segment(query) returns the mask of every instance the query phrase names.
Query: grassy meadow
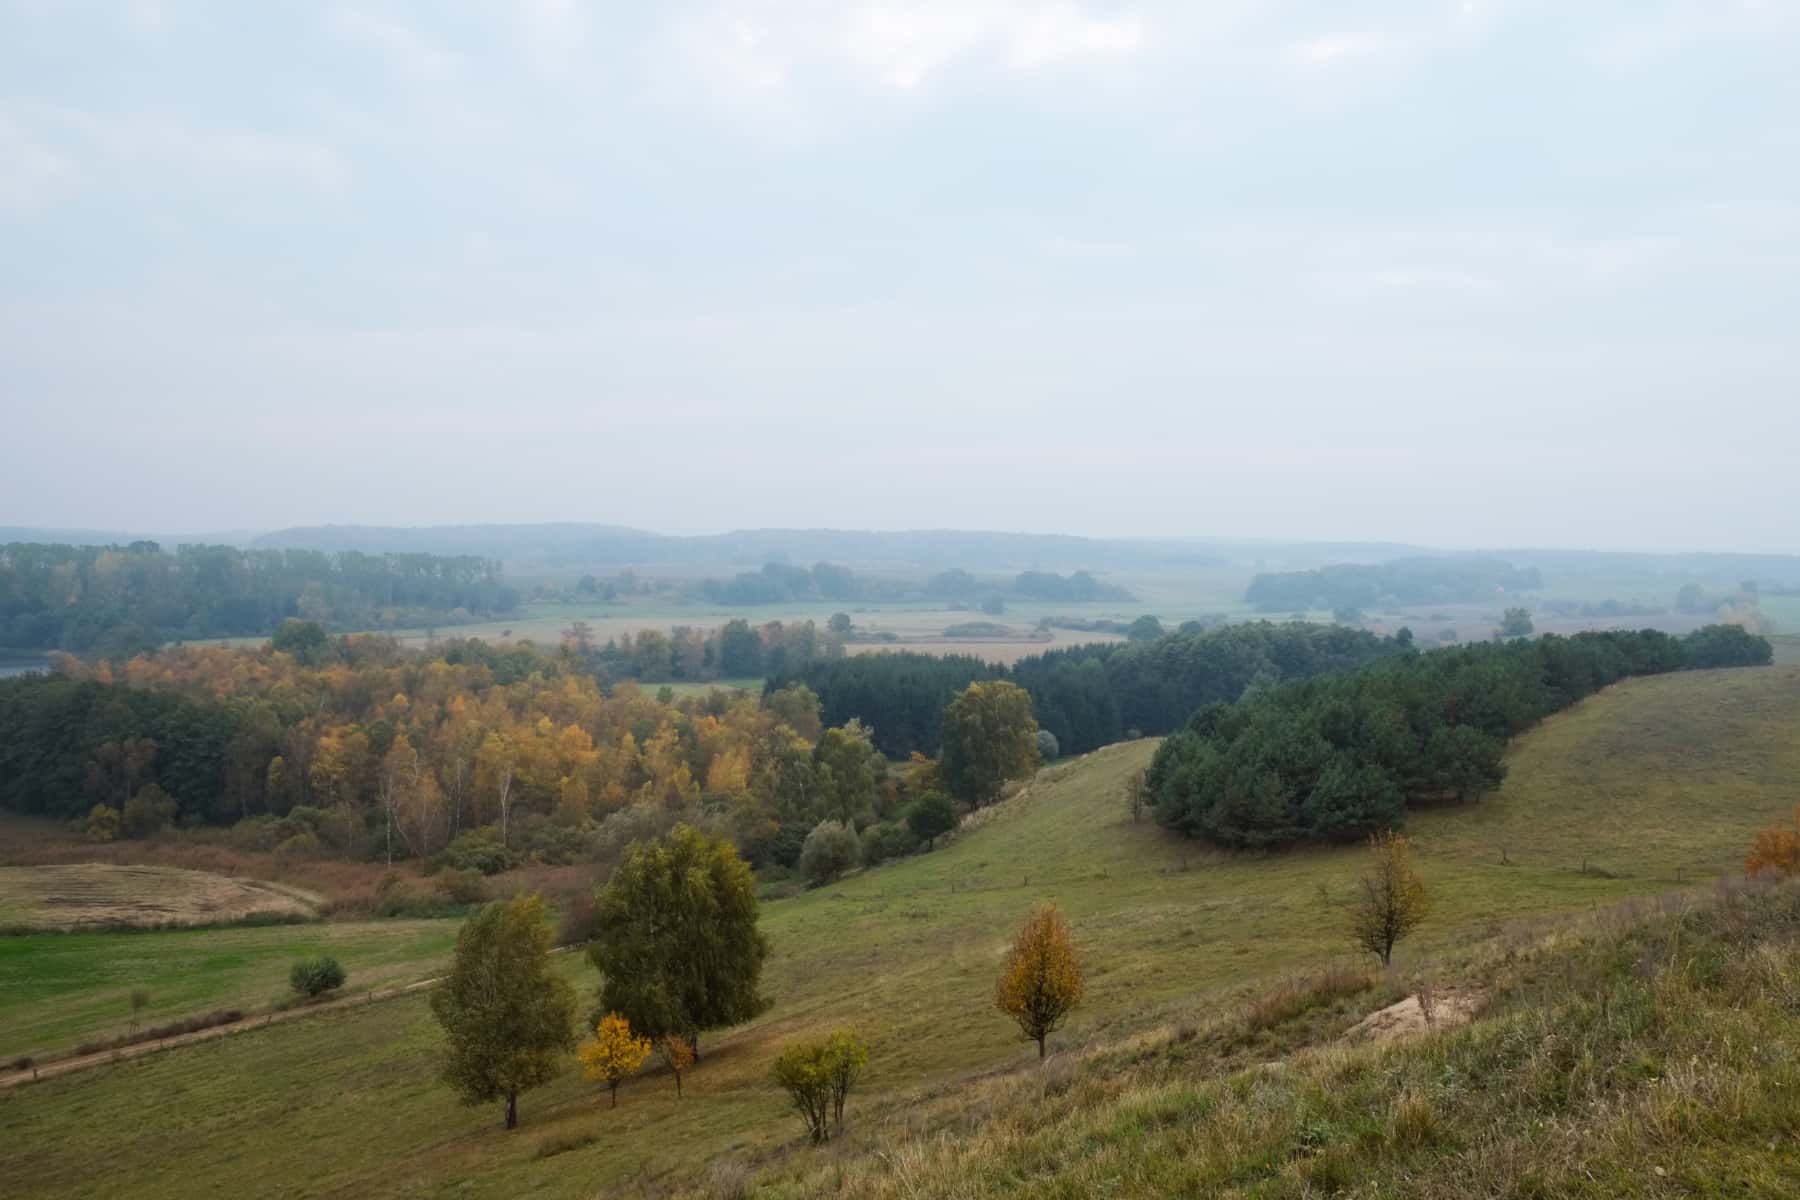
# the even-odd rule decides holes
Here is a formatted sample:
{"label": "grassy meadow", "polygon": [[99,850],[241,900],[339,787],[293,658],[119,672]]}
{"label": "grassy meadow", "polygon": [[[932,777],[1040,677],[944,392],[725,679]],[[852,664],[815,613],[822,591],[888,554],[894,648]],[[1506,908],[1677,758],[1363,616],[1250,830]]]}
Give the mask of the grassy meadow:
{"label": "grassy meadow", "polygon": [[145,1026],[221,1008],[263,1009],[287,994],[289,970],[295,960],[325,952],[337,957],[348,973],[350,992],[396,986],[433,976],[448,959],[459,923],[453,920],[392,920],[200,929],[41,934],[0,937],[0,1059],[67,1051],[82,1042],[127,1033],[132,1024],[131,992],[145,989],[151,1002],[136,1018]]}
{"label": "grassy meadow", "polygon": [[[1035,900],[1056,900],[1070,917],[1088,962],[1088,996],[1052,1049],[1124,1047],[1170,1021],[1204,1024],[1239,1012],[1247,995],[1348,956],[1340,912],[1361,864],[1357,849],[1313,849],[1275,855],[1222,855],[1128,820],[1124,782],[1154,751],[1140,741],[1046,768],[1020,796],[984,813],[942,849],[764,907],[763,924],[773,946],[764,981],[774,1007],[750,1026],[701,1039],[703,1056],[679,1102],[667,1077],[653,1070],[624,1086],[616,1111],[573,1071],[521,1100],[522,1129],[505,1135],[496,1109],[464,1109],[433,1076],[437,1034],[422,996],[348,1009],[0,1093],[0,1174],[30,1196],[90,1196],[130,1179],[137,1197],[219,1194],[581,1197],[648,1192],[702,1180],[716,1162],[805,1179],[817,1164],[765,1072],[785,1040],[845,1025],[860,1030],[873,1047],[866,1081],[851,1101],[852,1141],[865,1146],[945,1097],[980,1096],[989,1079],[1027,1078],[1035,1053],[991,1007],[991,984],[1009,934]],[[1707,882],[1737,869],[1754,830],[1788,818],[1800,769],[1800,669],[1678,674],[1625,682],[1546,722],[1515,744],[1505,787],[1476,806],[1418,814],[1411,823],[1419,866],[1435,901],[1432,919],[1399,956],[1408,971],[1534,919]],[[301,937],[355,937],[365,925],[133,935],[67,952],[61,987],[5,988],[0,1028],[53,1025],[93,978],[135,943],[159,961],[157,937],[191,956],[170,974],[211,975],[211,953],[249,989],[278,990]],[[447,947],[453,923],[423,923],[409,948],[403,922],[374,923],[398,939],[383,952],[421,964]],[[53,946],[70,936],[16,949],[0,980],[55,975]],[[578,955],[559,965],[588,993],[594,976]],[[357,986],[364,981],[349,945],[337,948]],[[918,1194],[958,1194],[939,1176]],[[114,1003],[138,980],[118,980]]]}

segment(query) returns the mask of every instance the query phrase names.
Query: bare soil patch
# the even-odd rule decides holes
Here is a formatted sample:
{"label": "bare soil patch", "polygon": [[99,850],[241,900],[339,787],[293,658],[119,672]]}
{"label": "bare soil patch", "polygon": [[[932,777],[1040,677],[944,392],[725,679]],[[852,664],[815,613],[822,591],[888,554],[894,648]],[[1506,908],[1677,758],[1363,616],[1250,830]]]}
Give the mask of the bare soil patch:
{"label": "bare soil patch", "polygon": [[1484,998],[1478,991],[1466,989],[1444,989],[1431,993],[1429,1011],[1419,995],[1415,993],[1364,1018],[1344,1034],[1344,1040],[1351,1042],[1387,1042],[1467,1024],[1479,1009]]}

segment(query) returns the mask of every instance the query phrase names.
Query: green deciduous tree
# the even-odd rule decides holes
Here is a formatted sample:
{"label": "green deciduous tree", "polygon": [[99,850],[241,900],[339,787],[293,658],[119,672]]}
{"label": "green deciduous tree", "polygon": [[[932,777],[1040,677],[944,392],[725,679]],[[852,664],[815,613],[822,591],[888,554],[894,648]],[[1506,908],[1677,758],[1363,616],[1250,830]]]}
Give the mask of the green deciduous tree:
{"label": "green deciduous tree", "polygon": [[637,1032],[652,1039],[679,1034],[696,1046],[698,1032],[737,1024],[761,1013],[767,1004],[759,992],[761,969],[769,947],[757,924],[758,910],[753,877],[731,843],[682,824],[660,840],[634,846],[597,897],[596,921],[600,931],[587,954],[601,974],[600,1009],[623,1014]]}
{"label": "green deciduous tree", "polygon": [[942,792],[932,791],[926,793],[911,805],[906,814],[907,825],[915,837],[927,843],[928,849],[935,849],[935,838],[953,830],[958,822],[958,811],[954,801]]}
{"label": "green deciduous tree", "polygon": [[1390,964],[1393,947],[1423,920],[1429,908],[1429,902],[1423,885],[1410,864],[1410,844],[1405,837],[1385,831],[1370,838],[1368,867],[1358,883],[1351,913],[1351,930],[1359,947],[1379,956],[1384,965]]}
{"label": "green deciduous tree", "polygon": [[842,727],[825,730],[816,744],[813,755],[822,793],[819,801],[820,815],[829,815],[848,825],[871,806],[876,794],[875,768],[877,757],[865,729],[859,722],[853,720]]}
{"label": "green deciduous tree", "polygon": [[1029,693],[1006,680],[971,684],[945,708],[942,719],[943,771],[947,785],[957,797],[978,807],[997,799],[1004,782],[1027,775],[1037,766],[1036,723]]}
{"label": "green deciduous tree", "polygon": [[518,1094],[553,1079],[574,1044],[575,996],[569,983],[553,970],[549,958],[554,939],[541,897],[534,894],[488,905],[466,921],[459,934],[450,974],[431,994],[431,1009],[448,1037],[448,1054],[443,1073],[468,1105],[504,1100],[506,1128],[516,1128]]}

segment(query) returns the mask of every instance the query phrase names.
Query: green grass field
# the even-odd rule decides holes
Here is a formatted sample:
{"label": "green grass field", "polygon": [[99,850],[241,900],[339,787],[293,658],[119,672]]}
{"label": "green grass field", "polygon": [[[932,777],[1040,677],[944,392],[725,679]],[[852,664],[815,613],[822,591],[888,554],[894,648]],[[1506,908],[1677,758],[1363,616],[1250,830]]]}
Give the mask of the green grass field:
{"label": "green grass field", "polygon": [[456,920],[383,920],[376,921],[189,930],[51,934],[0,937],[0,1059],[69,1051],[82,1041],[128,1033],[133,1017],[129,998],[134,989],[147,990],[151,1002],[138,1018],[148,1025],[219,1008],[263,1009],[287,993],[289,970],[296,959],[322,953],[333,954],[346,967],[349,991],[377,989],[430,977],[446,962],[458,928]]}
{"label": "green grass field", "polygon": [[[1088,959],[1088,998],[1053,1046],[1114,1044],[1179,1011],[1200,1016],[1228,1011],[1246,991],[1347,955],[1339,910],[1360,866],[1354,848],[1247,857],[1210,852],[1128,819],[1121,789],[1154,748],[1145,741],[1045,769],[1029,789],[937,852],[850,877],[840,884],[765,906],[771,1012],[750,1026],[708,1038],[680,1103],[666,1077],[652,1072],[625,1085],[617,1111],[573,1072],[522,1100],[523,1129],[507,1136],[495,1111],[462,1109],[433,1077],[436,1034],[422,997],[346,1010],[0,1093],[0,1174],[31,1196],[91,1196],[129,1176],[137,1197],[236,1194],[324,1195],[589,1196],[691,1180],[719,1159],[776,1167],[796,1161],[799,1127],[764,1076],[786,1039],[847,1024],[868,1036],[874,1053],[852,1119],[871,1132],[904,1123],[915,1106],[990,1073],[1023,1067],[1033,1053],[990,1008],[991,983],[1009,933],[1036,899],[1055,899],[1070,916]],[[1800,670],[1689,673],[1626,682],[1543,724],[1514,747],[1506,787],[1475,807],[1417,815],[1411,830],[1436,909],[1404,955],[1409,964],[1454,951],[1513,922],[1700,883],[1737,869],[1753,830],[1788,817],[1800,768]],[[3,1024],[38,1020],[80,993],[80,985],[7,1005]],[[313,933],[316,928],[138,936],[189,936],[202,963],[208,938]],[[542,1143],[592,1135],[590,1144],[539,1159]],[[287,957],[276,954],[256,986],[277,990]],[[587,993],[594,976],[576,955],[561,964]],[[29,951],[3,977],[40,973]],[[96,1154],[96,1130],[106,1130],[107,1154]]]}

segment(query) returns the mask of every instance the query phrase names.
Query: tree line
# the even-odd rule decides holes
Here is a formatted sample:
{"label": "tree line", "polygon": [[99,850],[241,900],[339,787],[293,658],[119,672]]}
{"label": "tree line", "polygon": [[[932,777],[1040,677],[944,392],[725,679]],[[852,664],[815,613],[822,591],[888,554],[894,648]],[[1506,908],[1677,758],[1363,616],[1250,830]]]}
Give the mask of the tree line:
{"label": "tree line", "polygon": [[1156,818],[1165,827],[1227,847],[1264,847],[1359,838],[1400,826],[1410,808],[1472,800],[1501,783],[1505,742],[1534,723],[1623,678],[1687,669],[1767,664],[1773,655],[1768,641],[1734,626],[1712,626],[1680,638],[1654,631],[1585,633],[1406,654],[1357,672],[1285,683],[1236,702],[1205,705],[1157,750],[1146,784]]}
{"label": "tree line", "polygon": [[677,625],[666,632],[646,628],[597,643],[587,622],[575,621],[563,636],[562,653],[569,659],[605,681],[629,679],[645,682],[705,682],[792,674],[817,662],[837,660],[844,655],[844,635],[828,627],[822,631],[813,621],[771,621],[756,627],[737,617],[712,630]]}
{"label": "tree line", "polygon": [[1410,558],[1379,564],[1336,564],[1310,570],[1257,574],[1248,586],[1245,600],[1263,612],[1300,612],[1315,610],[1358,612],[1383,604],[1398,605],[1491,601],[1500,595],[1542,588],[1541,572],[1535,567],[1519,568],[1503,560],[1491,558],[1454,559]]}
{"label": "tree line", "polygon": [[[966,697],[952,717],[945,762],[889,763],[855,720],[827,727],[815,696],[803,686],[663,700],[626,681],[610,688],[561,652],[460,640],[409,651],[384,635],[331,636],[314,624],[293,622],[263,647],[187,646],[91,666],[65,656],[54,674],[0,681],[0,809],[78,821],[94,840],[153,835],[170,826],[228,825],[235,844],[300,857],[421,859],[490,875],[526,859],[547,862],[604,861],[629,841],[686,820],[730,838],[753,864],[796,868],[809,842],[817,841],[815,880],[931,845],[957,821],[953,796],[972,806],[992,800],[1002,783],[1036,766],[1037,731],[1027,696],[1009,685]],[[828,856],[826,826],[850,837]]]}
{"label": "tree line", "polygon": [[1077,603],[1133,599],[1128,589],[1102,582],[1087,571],[1077,570],[1067,576],[1028,569],[1011,579],[982,579],[959,567],[939,572],[922,581],[858,573],[842,565],[821,561],[808,568],[768,561],[757,571],[701,580],[690,589],[690,594],[709,603],[736,606],[767,605],[800,602],[894,602],[924,598],[963,602],[1008,594],[1028,599]]}
{"label": "tree line", "polygon": [[1130,736],[1153,736],[1171,732],[1203,705],[1237,700],[1247,692],[1290,680],[1351,669],[1410,651],[1410,634],[1385,637],[1347,628],[1299,623],[1255,622],[1208,630],[1195,629],[1140,641],[1076,646],[1027,657],[1008,668],[967,656],[931,656],[905,652],[850,656],[772,677],[765,686],[770,691],[802,683],[818,697],[824,718],[832,724],[857,719],[870,728],[876,747],[889,757],[940,753],[941,715],[951,699],[971,683],[1009,679],[1029,693],[1038,725],[1052,734],[1063,754],[1083,753]]}
{"label": "tree line", "polygon": [[0,645],[11,649],[56,650],[119,657],[172,640],[268,634],[289,617],[344,627],[363,628],[466,621],[511,612],[519,604],[516,592],[502,580],[499,563],[477,557],[406,554],[323,553],[298,550],[243,550],[226,546],[181,546],[171,553],[152,541],[121,546],[78,546],[14,542],[0,548]]}

